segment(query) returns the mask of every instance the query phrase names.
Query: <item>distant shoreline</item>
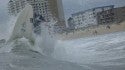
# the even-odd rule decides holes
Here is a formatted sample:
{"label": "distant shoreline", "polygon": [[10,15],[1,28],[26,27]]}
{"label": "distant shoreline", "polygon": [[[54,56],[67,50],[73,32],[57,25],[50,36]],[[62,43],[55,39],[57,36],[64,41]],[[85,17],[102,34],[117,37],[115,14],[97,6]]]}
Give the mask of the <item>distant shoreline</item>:
{"label": "distant shoreline", "polygon": [[80,30],[78,31],[74,31],[74,34],[73,32],[69,33],[66,35],[65,33],[61,34],[59,34],[59,38],[62,40],[69,40],[81,38],[89,37],[93,37],[98,35],[102,35],[112,33],[121,31],[125,31],[125,21],[123,22],[122,22],[118,24],[104,25],[100,25],[96,27],[91,28],[91,27],[84,30],[85,31]]}

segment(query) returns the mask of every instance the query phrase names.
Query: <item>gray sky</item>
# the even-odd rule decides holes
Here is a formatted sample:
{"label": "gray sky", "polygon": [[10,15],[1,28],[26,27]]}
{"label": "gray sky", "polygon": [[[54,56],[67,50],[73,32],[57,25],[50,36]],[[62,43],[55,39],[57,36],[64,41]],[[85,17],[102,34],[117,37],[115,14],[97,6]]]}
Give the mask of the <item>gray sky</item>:
{"label": "gray sky", "polygon": [[3,24],[7,22],[6,20],[8,20],[8,14],[7,11],[8,13],[7,8],[7,4],[8,0],[0,0],[0,24]]}
{"label": "gray sky", "polygon": [[[121,6],[125,6],[125,0],[63,0],[64,11],[65,15],[66,18],[70,16],[71,14],[79,11],[83,11],[91,8],[102,6],[111,5],[115,5],[116,7]],[[8,15],[7,11],[8,13],[7,8],[7,4],[8,0],[0,0],[0,25],[2,23],[6,23],[7,21],[5,20],[9,18],[8,17],[7,15]]]}
{"label": "gray sky", "polygon": [[125,0],[63,0],[64,10],[66,16],[64,17],[68,17],[73,13],[80,11],[82,11],[96,7],[98,7],[110,5],[115,5],[115,7],[125,6]]}

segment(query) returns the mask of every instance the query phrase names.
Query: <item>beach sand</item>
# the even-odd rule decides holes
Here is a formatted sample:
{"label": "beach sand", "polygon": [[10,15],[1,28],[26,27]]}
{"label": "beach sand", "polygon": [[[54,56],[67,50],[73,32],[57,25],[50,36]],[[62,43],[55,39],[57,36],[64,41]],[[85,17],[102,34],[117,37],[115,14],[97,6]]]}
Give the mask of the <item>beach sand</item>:
{"label": "beach sand", "polygon": [[[67,34],[65,33],[59,35],[59,38],[62,40],[68,40],[82,38],[95,36],[107,34],[116,32],[125,31],[125,21],[123,22],[122,22],[118,24],[104,25],[100,25],[96,27],[92,27],[88,28],[83,31],[82,30],[76,31],[75,30],[73,34],[73,32]],[[109,27],[108,28],[108,26],[109,26]]]}

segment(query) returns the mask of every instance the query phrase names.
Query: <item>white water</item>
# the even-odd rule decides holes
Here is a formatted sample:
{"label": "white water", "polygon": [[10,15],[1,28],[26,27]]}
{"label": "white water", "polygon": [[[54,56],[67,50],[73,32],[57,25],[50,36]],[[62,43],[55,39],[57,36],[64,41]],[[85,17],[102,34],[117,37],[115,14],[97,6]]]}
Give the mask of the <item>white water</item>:
{"label": "white water", "polygon": [[[54,31],[50,31],[50,28],[43,23],[42,28],[42,32],[41,36],[36,36],[36,43],[34,47],[36,51],[30,49],[31,46],[27,39],[19,39],[16,43],[12,42],[14,43],[8,45],[4,44],[5,45],[0,44],[2,48],[0,48],[0,69],[5,70],[47,70],[124,70],[125,68],[125,36],[124,38],[125,32],[121,32],[103,35],[95,37],[87,38],[83,38],[75,40],[71,40],[63,41],[59,40],[53,32]],[[2,35],[4,34],[4,30],[0,35],[2,40],[3,38],[7,40],[10,36],[14,25],[13,23],[15,22],[16,19],[15,18],[10,22],[14,22],[12,23],[8,23],[6,29],[9,25],[10,26],[5,32],[7,36]],[[49,22],[48,24],[51,23],[55,23],[53,22]],[[6,31],[9,32],[7,33],[6,32]],[[13,49],[12,51],[10,50]]]}
{"label": "white water", "polygon": [[[52,53],[54,52],[54,47],[55,47],[55,44],[57,39],[56,37],[56,34],[55,35],[53,30],[53,24],[57,23],[55,21],[51,21],[51,22],[43,22],[41,23],[41,35],[36,35],[36,46],[39,47],[39,49],[41,49],[43,55],[44,54],[45,55],[51,56]],[[53,23],[53,24],[50,23]],[[51,25],[50,24],[51,24]]]}
{"label": "white water", "polygon": [[[0,44],[1,48],[0,49],[0,69],[5,70],[42,70],[40,69],[45,70],[78,70],[76,69],[81,70],[86,69],[76,64],[70,62],[57,60],[52,58],[51,55],[54,51],[54,48],[56,41],[55,39],[56,37],[53,32],[49,30],[50,28],[43,23],[41,26],[42,26],[42,30],[43,30],[41,35],[40,36],[36,35],[36,41],[35,45],[32,45],[29,41],[28,39],[24,38],[20,38],[16,40],[9,42]],[[1,39],[5,39],[8,40],[8,39],[12,34],[10,33],[8,33],[8,35],[4,37],[5,38],[1,37]],[[13,26],[9,28],[11,29],[7,29],[8,32],[12,32],[14,26],[12,25]],[[17,19],[11,19],[14,21],[12,22],[16,22],[13,20],[15,20]],[[49,23],[46,24],[53,23],[55,22],[53,22],[49,22]],[[1,35],[4,34],[4,30],[2,34],[1,32]],[[8,38],[7,36],[8,36],[9,36]]]}
{"label": "white water", "polygon": [[109,34],[103,35],[102,35],[95,37],[87,38],[83,38],[75,40],[59,41],[58,40],[58,44],[56,46],[54,56],[57,59],[67,61],[74,62],[79,64],[83,66],[87,66],[90,70],[124,70],[125,68],[125,32],[118,32],[116,33]]}

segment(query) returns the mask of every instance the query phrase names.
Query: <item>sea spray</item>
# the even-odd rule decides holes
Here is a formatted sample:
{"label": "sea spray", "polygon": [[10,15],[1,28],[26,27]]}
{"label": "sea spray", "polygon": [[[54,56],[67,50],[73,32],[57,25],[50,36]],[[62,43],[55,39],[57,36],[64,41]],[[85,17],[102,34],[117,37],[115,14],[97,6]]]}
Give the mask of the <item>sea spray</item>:
{"label": "sea spray", "polygon": [[[57,22],[53,20],[49,21],[51,22],[42,22],[41,25],[41,35],[37,36],[36,43],[37,50],[41,51],[42,54],[49,56],[51,56],[54,51],[54,49],[56,41],[56,34],[54,32],[54,24]],[[41,50],[37,49],[40,48],[41,48]],[[40,47],[37,47],[38,46]]]}

